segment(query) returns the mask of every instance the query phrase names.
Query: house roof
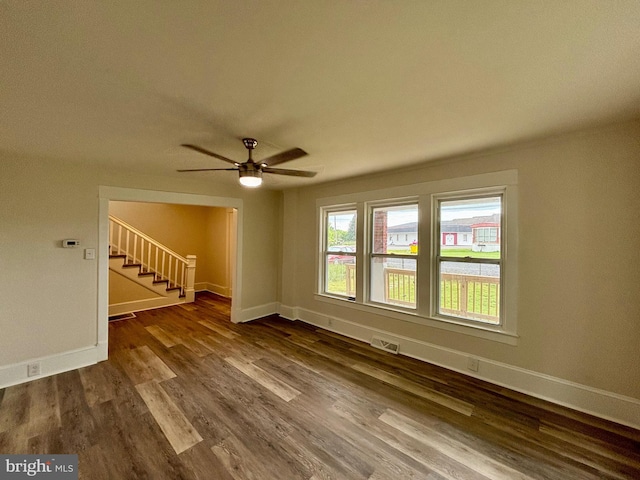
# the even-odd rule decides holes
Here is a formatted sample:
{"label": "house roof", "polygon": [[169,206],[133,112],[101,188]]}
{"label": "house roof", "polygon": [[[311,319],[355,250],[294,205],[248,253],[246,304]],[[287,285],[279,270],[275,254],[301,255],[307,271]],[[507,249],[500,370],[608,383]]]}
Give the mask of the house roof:
{"label": "house roof", "polygon": [[417,222],[409,222],[407,223],[401,224],[393,226],[387,227],[387,233],[402,233],[409,232],[407,233],[417,232],[418,224]]}
{"label": "house roof", "polygon": [[500,225],[499,223],[493,222],[479,222],[481,223],[476,223],[471,225],[471,228],[492,227],[499,227]]}
{"label": "house roof", "polygon": [[640,116],[638,47],[640,43],[640,1],[630,0],[603,3],[589,0],[510,2],[418,1],[317,2],[286,0],[275,2],[196,0],[162,3],[162,7],[146,2],[53,2],[10,0],[0,6],[1,55],[0,92],[3,155],[24,155],[52,162],[82,161],[103,168],[237,183],[235,172],[175,173],[178,168],[224,168],[228,164],[180,147],[180,143],[194,143],[241,162],[247,154],[239,139],[247,135],[259,139],[256,160],[296,146],[310,153],[285,167],[319,171],[315,178],[269,176],[266,188],[284,188],[390,170],[434,160]]}
{"label": "house roof", "polygon": [[444,222],[441,226],[441,233],[470,233],[473,231],[469,225],[451,224],[444,224]]}

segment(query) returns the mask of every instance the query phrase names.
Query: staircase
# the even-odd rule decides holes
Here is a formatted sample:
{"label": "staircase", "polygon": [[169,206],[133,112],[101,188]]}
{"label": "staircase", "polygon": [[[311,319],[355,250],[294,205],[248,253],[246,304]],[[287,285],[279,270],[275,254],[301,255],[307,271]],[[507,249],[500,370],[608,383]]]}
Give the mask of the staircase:
{"label": "staircase", "polygon": [[109,214],[109,269],[125,277],[153,293],[153,297],[137,301],[109,305],[109,316],[117,315],[134,311],[191,302],[195,299],[194,283],[195,277],[196,255],[189,255],[183,257],[117,217]]}

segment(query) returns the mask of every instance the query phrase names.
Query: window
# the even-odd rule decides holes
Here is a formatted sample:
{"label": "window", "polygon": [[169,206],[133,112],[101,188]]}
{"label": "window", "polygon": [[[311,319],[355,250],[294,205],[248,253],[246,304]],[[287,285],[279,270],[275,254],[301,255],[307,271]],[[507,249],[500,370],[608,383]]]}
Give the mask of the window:
{"label": "window", "polygon": [[416,308],[417,278],[418,204],[410,204],[375,206],[371,208],[370,237],[371,241],[370,250],[370,300],[374,302],[414,309]]}
{"label": "window", "polygon": [[495,244],[499,243],[499,235],[498,237],[499,228],[495,227],[485,227],[483,228],[477,227],[474,231],[476,239],[476,243],[488,243]]}
{"label": "window", "polygon": [[353,208],[348,210],[330,211],[325,211],[323,228],[324,236],[324,272],[323,291],[328,294],[354,299],[356,288],[356,227],[357,213]]}
{"label": "window", "polygon": [[317,199],[322,246],[320,250],[317,300],[407,322],[411,322],[515,345],[517,341],[518,242],[517,237],[517,170],[504,171],[421,183]]}
{"label": "window", "polygon": [[472,245],[455,245],[450,242],[436,241],[435,270],[435,314],[443,316],[497,325],[501,323],[501,303],[502,279],[501,234],[503,196],[501,194],[486,196],[450,196],[434,198],[436,211],[437,231],[436,239],[442,239],[441,232],[472,230]]}

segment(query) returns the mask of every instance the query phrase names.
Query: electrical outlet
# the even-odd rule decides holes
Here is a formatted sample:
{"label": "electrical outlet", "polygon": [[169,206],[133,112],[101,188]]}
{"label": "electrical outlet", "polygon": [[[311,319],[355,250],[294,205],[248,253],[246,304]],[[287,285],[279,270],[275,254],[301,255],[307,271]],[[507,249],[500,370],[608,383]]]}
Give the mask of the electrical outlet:
{"label": "electrical outlet", "polygon": [[328,327],[332,327],[333,325],[333,320],[332,318],[328,318]]}
{"label": "electrical outlet", "polygon": [[479,360],[475,358],[471,357],[468,358],[467,366],[468,370],[476,372],[478,372],[479,368]]}
{"label": "electrical outlet", "polygon": [[34,363],[28,364],[28,371],[27,373],[28,377],[37,376],[41,374],[41,367],[39,362]]}

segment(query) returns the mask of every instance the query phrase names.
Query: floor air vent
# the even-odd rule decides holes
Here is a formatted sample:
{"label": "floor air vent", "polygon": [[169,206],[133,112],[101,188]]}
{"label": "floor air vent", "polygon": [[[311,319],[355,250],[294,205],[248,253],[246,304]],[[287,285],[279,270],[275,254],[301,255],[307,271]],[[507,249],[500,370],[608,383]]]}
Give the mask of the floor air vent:
{"label": "floor air vent", "polygon": [[108,317],[109,322],[114,321],[124,320],[136,318],[136,315],[132,312],[128,313],[110,316]]}
{"label": "floor air vent", "polygon": [[398,354],[399,348],[399,344],[394,342],[383,339],[379,337],[372,337],[370,345],[374,347],[391,353]]}

